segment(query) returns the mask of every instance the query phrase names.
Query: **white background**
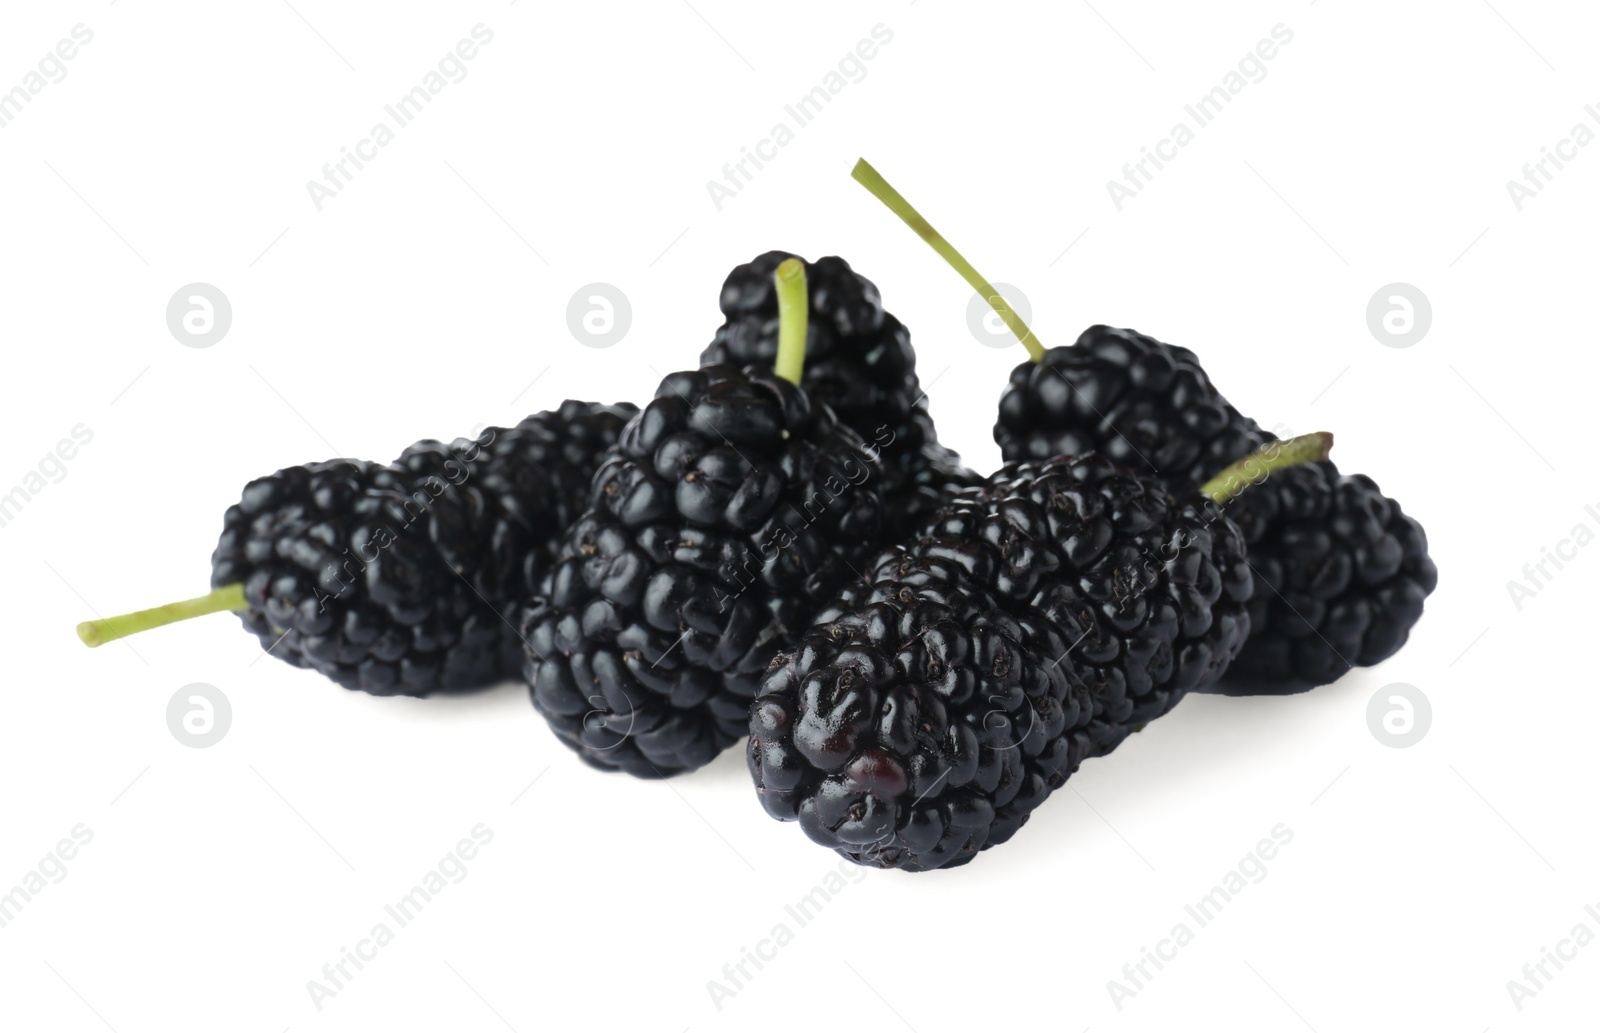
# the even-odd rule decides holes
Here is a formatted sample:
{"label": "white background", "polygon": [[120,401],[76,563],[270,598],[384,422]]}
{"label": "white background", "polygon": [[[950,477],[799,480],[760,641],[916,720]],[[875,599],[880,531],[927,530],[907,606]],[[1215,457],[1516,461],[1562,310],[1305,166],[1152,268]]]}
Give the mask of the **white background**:
{"label": "white background", "polygon": [[[0,534],[7,604],[0,890],[22,879],[79,822],[94,838],[0,934],[0,1013],[7,1028],[64,1030],[881,1029],[1572,1030],[1600,1004],[1600,943],[1586,947],[1518,1011],[1506,985],[1581,922],[1600,935],[1600,840],[1593,826],[1597,548],[1583,549],[1518,609],[1506,585],[1583,522],[1600,531],[1592,445],[1597,147],[1587,147],[1518,211],[1505,188],[1600,102],[1591,50],[1600,19],[1555,1],[1190,3],[868,3],[433,4],[241,3],[8,4],[0,31],[0,88],[10,89],[80,22],[95,38],[0,134],[0,328],[7,361],[0,491],[10,490],[79,422],[94,438]],[[75,622],[203,592],[222,512],[251,476],[333,454],[388,459],[417,437],[452,437],[575,397],[645,400],[662,372],[691,366],[719,320],[716,292],[729,267],[771,247],[848,257],[911,328],[943,439],[988,471],[994,402],[1021,349],[983,347],[967,328],[967,287],[846,175],[865,154],[988,274],[1026,293],[1042,340],[1066,344],[1091,322],[1131,326],[1195,349],[1232,402],[1267,425],[1336,431],[1342,468],[1371,474],[1426,524],[1442,579],[1408,647],[1388,662],[1297,698],[1196,697],[1072,779],[1011,843],[956,871],[921,875],[862,871],[803,929],[783,910],[837,870],[835,857],[760,812],[738,751],[669,785],[592,772],[555,741],[515,684],[457,699],[376,700],[266,658],[230,616],[212,617],[91,652],[74,639]],[[494,42],[320,212],[305,188],[481,21]],[[479,822],[495,834],[467,871],[318,1011],[306,988]],[[1211,124],[1119,212],[1105,188],[1281,22],[1294,38]],[[720,212],[705,189],[881,22],[893,41]],[[1107,988],[1280,822],[1294,838],[1243,893],[1119,1010]],[[215,284],[232,300],[233,327],[213,348],[182,347],[165,325],[167,299],[195,280]],[[634,324],[615,348],[583,348],[566,329],[568,298],[595,280],[627,293]],[[214,684],[232,701],[233,727],[217,746],[191,749],[167,730],[167,700],[189,682]],[[1398,280],[1432,300],[1432,329],[1413,348],[1384,347],[1366,327],[1368,299]],[[1418,745],[1396,750],[1368,731],[1368,700],[1395,681],[1427,694],[1434,723]],[[782,922],[795,937],[718,1009],[707,985]]]}

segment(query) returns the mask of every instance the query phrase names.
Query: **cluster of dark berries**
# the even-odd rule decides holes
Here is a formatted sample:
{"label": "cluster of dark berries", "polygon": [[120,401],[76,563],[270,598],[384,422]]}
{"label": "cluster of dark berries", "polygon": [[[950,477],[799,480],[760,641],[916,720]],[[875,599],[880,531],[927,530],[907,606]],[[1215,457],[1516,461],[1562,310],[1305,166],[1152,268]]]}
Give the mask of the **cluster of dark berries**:
{"label": "cluster of dark berries", "polygon": [[[249,483],[223,519],[208,596],[80,625],[79,634],[90,646],[203,613],[233,610],[272,655],[349,687],[385,696],[470,688],[530,670],[536,704],[586,758],[641,774],[677,772],[701,765],[744,733],[746,704],[771,656],[796,638],[818,609],[873,550],[934,510],[947,492],[980,479],[936,440],[905,328],[882,307],[876,288],[837,257],[809,264],[810,291],[801,291],[796,384],[774,377],[781,323],[774,272],[790,256],[772,251],[730,272],[720,298],[725,317],[697,370],[669,376],[649,410],[573,402],[471,440],[417,442],[390,464],[344,459],[291,467]],[[528,617],[529,634],[550,646],[546,654],[522,638],[525,613],[549,616],[548,626]],[[557,670],[583,682],[564,690]]]}
{"label": "cluster of dark berries", "polygon": [[[1278,441],[1222,398],[1192,352],[1128,331],[1093,326],[1072,346],[1043,351],[1000,300],[996,307],[1034,352],[1003,391],[995,434],[1007,463],[981,478],[937,440],[906,328],[883,307],[876,288],[837,256],[811,263],[775,250],[733,269],[720,292],[721,322],[697,369],[669,374],[643,409],[575,402],[454,444],[420,441],[387,465],[344,459],[289,468],[250,483],[225,517],[207,597],[79,626],[90,645],[199,613],[233,610],[274,656],[368,693],[421,695],[525,674],[534,706],[565,745],[594,767],[653,779],[695,770],[744,737],[748,766],[764,809],[859,864],[915,871],[957,866],[1010,837],[1077,768],[1230,673],[1277,692],[1384,660],[1403,644],[1437,578],[1422,528],[1365,476],[1344,476],[1327,460],[1328,434]],[[990,296],[993,290],[864,162],[855,173]]]}
{"label": "cluster of dark berries", "polygon": [[[1388,658],[1404,644],[1438,578],[1422,527],[1368,477],[1342,474],[1330,460],[1285,469],[1238,497],[1228,514],[1244,530],[1256,584],[1252,636],[1234,669],[1262,687],[1289,689],[1330,683],[1354,666],[1369,666]],[[1240,413],[1218,392],[1192,352],[1128,330],[1094,325],[1071,346],[1048,349],[1040,360],[1019,364],[1002,394],[995,434],[1005,460],[1027,459],[1094,449],[1155,478],[1175,492],[1188,490],[1275,438]]]}
{"label": "cluster of dark berries", "polygon": [[[523,618],[534,707],[586,762],[646,777],[668,776],[703,766],[747,733],[750,703],[774,657],[793,647],[834,594],[857,575],[874,552],[924,520],[953,490],[980,480],[935,439],[906,329],[883,307],[876,288],[837,257],[811,263],[775,250],[733,270],[720,292],[724,322],[702,355],[700,371],[671,374],[600,465],[591,487],[590,509],[567,530],[554,571]],[[798,374],[792,383],[774,373],[787,347]]]}

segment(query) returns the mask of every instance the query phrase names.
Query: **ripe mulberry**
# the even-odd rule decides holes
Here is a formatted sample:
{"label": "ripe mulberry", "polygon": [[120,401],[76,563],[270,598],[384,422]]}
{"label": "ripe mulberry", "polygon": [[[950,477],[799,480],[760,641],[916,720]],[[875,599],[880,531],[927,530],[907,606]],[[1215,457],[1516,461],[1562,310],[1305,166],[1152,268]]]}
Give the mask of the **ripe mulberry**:
{"label": "ripe mulberry", "polygon": [[562,739],[592,765],[645,777],[665,776],[700,767],[738,739],[748,724],[748,706],[774,653],[792,646],[813,616],[879,545],[884,509],[881,466],[860,436],[841,423],[830,409],[769,369],[716,366],[668,375],[649,404],[629,423],[596,472],[587,510],[569,529],[541,597],[524,618],[532,701]]}
{"label": "ripe mulberry", "polygon": [[1002,598],[1027,604],[1086,635],[1073,652],[1095,703],[1090,730],[1097,754],[1108,752],[1132,729],[1168,712],[1186,694],[1217,683],[1243,648],[1252,627],[1246,602],[1253,597],[1253,586],[1243,533],[1217,504],[1191,490],[1177,498],[1156,482],[1093,452],[1003,466],[975,498],[958,495],[934,524],[940,535],[976,535],[991,546],[1000,562],[994,583]]}
{"label": "ripe mulberry", "polygon": [[1088,328],[1072,346],[1047,349],[1040,361],[1026,361],[1015,368],[1001,397],[994,435],[1005,461],[1046,458],[1094,450],[1129,468],[1155,476],[1176,492],[1190,490],[1272,439],[1254,421],[1242,416],[1215,388],[1192,351],[1128,330],[1098,325]]}
{"label": "ripe mulberry", "polygon": [[[831,256],[805,263],[810,307],[803,385],[814,398],[825,399],[843,423],[882,450],[890,533],[899,537],[922,523],[954,488],[979,484],[980,476],[961,465],[959,456],[938,442],[924,392],[919,383],[909,333],[897,318],[884,309],[876,286],[856,272],[842,258]],[[773,272],[791,254],[772,250],[732,270],[721,289],[720,304],[725,320],[701,356],[701,364],[770,365],[776,356],[778,315]]]}
{"label": "ripe mulberry", "polygon": [[552,563],[559,534],[578,512],[597,461],[636,408],[567,401],[557,410],[533,415],[512,428],[491,428],[473,440],[417,442],[389,466],[358,460],[335,460],[284,469],[250,483],[224,517],[224,527],[212,558],[211,595],[186,603],[80,625],[80,634],[90,645],[200,613],[232,608],[271,655],[292,665],[316,670],[345,687],[380,695],[416,695],[476,687],[520,673],[522,648],[515,621]]}
{"label": "ripe mulberry", "polygon": [[470,687],[497,679],[505,668],[503,622],[431,541],[436,533],[461,560],[476,545],[463,531],[469,504],[461,488],[429,473],[414,479],[401,470],[358,461],[336,460],[285,469],[251,482],[228,512],[213,560],[212,588],[241,584],[248,608],[240,611],[241,621],[271,655],[295,666],[313,668],[342,686],[380,695],[422,695],[441,686]]}
{"label": "ripe mulberry", "polygon": [[[1240,495],[1228,509],[1245,534],[1256,583],[1253,634],[1233,670],[1259,689],[1278,691],[1332,682],[1352,667],[1380,663],[1404,644],[1438,578],[1422,527],[1363,475],[1344,476],[1327,460],[1283,470]],[[1015,369],[1001,398],[995,436],[1007,460],[1096,449],[1137,470],[1157,476],[1174,492],[1185,491],[1275,438],[1226,402],[1191,351],[1127,330],[1095,325],[1072,346],[1047,350],[1041,362],[1024,362]]]}
{"label": "ripe mulberry", "polygon": [[1247,536],[1256,586],[1252,609],[1254,633],[1232,669],[1244,680],[1286,686],[1327,684],[1355,666],[1371,666],[1394,654],[1404,645],[1438,579],[1422,527],[1365,475],[1342,475],[1327,461],[1279,471],[1261,485],[1244,492],[1228,510]]}
{"label": "ripe mulberry", "polygon": [[1052,790],[1061,786],[1083,758],[1082,728],[1089,710],[1071,661],[1055,662],[1071,645],[1062,632],[1035,614],[1019,618],[963,575],[964,589],[942,584],[932,541],[926,547],[895,557],[906,578],[881,577],[855,594],[849,610],[809,630],[793,653],[774,668],[750,711],[747,760],[764,808],[776,819],[797,820],[808,837],[863,865],[919,871],[967,863],[981,850],[1007,840]]}
{"label": "ripe mulberry", "polygon": [[807,835],[858,863],[917,871],[966,863],[980,850],[1007,840],[1084,759],[1105,754],[1138,728],[1221,674],[1248,636],[1250,582],[1241,534],[1229,520],[1197,498],[1179,502],[1154,483],[1091,454],[1005,466],[981,488],[959,491],[915,540],[883,550],[769,673],[750,714],[747,762],[765,809],[780,820],[798,820]]}

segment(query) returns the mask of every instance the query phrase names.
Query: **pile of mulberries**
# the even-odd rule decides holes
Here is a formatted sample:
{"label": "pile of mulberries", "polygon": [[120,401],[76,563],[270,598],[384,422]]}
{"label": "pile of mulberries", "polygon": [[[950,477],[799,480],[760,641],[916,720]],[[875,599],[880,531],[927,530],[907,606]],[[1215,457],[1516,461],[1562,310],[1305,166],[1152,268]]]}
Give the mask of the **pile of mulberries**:
{"label": "pile of mulberries", "polygon": [[1199,496],[1176,500],[1156,482],[1092,453],[1004,467],[981,488],[958,492],[919,537],[883,551],[769,674],[751,713],[747,761],[765,809],[781,820],[798,820],[809,837],[862,864],[919,870],[957,865],[1010,836],[1082,760],[1107,753],[1134,731],[1221,676],[1249,634],[1248,603],[1252,589],[1242,536],[1232,522]]}
{"label": "pile of mulberries", "polygon": [[[1403,646],[1438,578],[1422,527],[1365,475],[1343,476],[1329,460],[1281,470],[1231,503],[1230,514],[1245,533],[1256,583],[1252,635],[1234,670],[1264,688],[1292,689],[1331,682],[1353,667],[1379,663]],[[1188,491],[1275,438],[1240,413],[1218,392],[1192,352],[1129,330],[1094,325],[1071,346],[1049,349],[1040,362],[1024,362],[1013,371],[1000,402],[995,437],[1008,461],[1095,449],[1136,470],[1155,476],[1174,492]]]}
{"label": "pile of mulberries", "polygon": [[[805,263],[810,309],[802,385],[814,399],[824,400],[845,424],[882,452],[890,533],[901,536],[921,524],[954,488],[979,484],[981,476],[963,466],[957,454],[939,443],[919,379],[908,331],[895,316],[884,309],[877,287],[836,255]],[[700,357],[702,364],[771,365],[777,352],[778,309],[773,277],[777,266],[794,255],[771,250],[731,270],[721,289],[720,306],[725,319]]]}
{"label": "pile of mulberries", "polygon": [[804,390],[763,367],[712,366],[666,376],[652,401],[627,426],[594,475],[588,509],[569,527],[543,591],[523,619],[533,703],[563,741],[593,765],[651,778],[697,769],[736,741],[747,728],[749,703],[774,655],[792,646],[825,602],[850,579],[880,544],[885,509],[880,461],[859,436]]}
{"label": "pile of mulberries", "polygon": [[474,439],[417,442],[389,466],[357,460],[335,460],[284,469],[249,483],[224,516],[224,528],[212,558],[212,587],[242,584],[248,608],[239,617],[270,654],[293,665],[317,670],[341,686],[380,695],[413,695],[485,685],[520,672],[522,651],[516,618],[552,564],[558,534],[577,516],[599,455],[612,443],[635,408],[568,401],[556,410],[532,415],[513,428],[490,428]]}
{"label": "pile of mulberries", "polygon": [[[952,868],[1009,839],[1078,768],[1226,675],[1265,692],[1325,683],[1401,648],[1438,579],[1422,527],[1364,475],[1343,475],[1325,458],[1327,445],[1281,453],[1270,475],[1235,494],[1217,475],[1277,440],[1223,398],[1190,350],[1101,325],[1013,371],[994,428],[1006,465],[984,479],[937,440],[906,328],[884,308],[876,288],[837,256],[810,263],[774,250],[732,270],[718,298],[723,319],[695,370],[667,375],[646,407],[571,402],[471,440],[416,442],[390,464],[340,459],[292,467],[250,482],[227,514],[213,558],[210,596],[79,625],[90,646],[186,617],[232,609],[274,657],[375,695],[425,695],[525,675],[535,709],[586,764],[652,779],[696,770],[741,739],[762,807],[857,864],[912,871]],[[938,235],[864,163],[862,181],[930,240]]]}

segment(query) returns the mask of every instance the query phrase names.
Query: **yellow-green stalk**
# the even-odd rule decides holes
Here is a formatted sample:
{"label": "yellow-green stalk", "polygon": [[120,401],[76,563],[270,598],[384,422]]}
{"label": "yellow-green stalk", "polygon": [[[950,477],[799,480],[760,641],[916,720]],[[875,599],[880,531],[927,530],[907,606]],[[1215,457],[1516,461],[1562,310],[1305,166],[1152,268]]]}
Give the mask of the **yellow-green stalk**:
{"label": "yellow-green stalk", "polygon": [[859,159],[851,173],[852,177],[876,197],[925,241],[985,299],[1024,346],[1033,361],[1040,362],[1045,349],[1021,318],[1004,298],[947,239],[942,236],[929,222],[864,159]]}
{"label": "yellow-green stalk", "polygon": [[1281,441],[1274,441],[1231,465],[1198,489],[1218,505],[1225,504],[1251,486],[1262,482],[1274,472],[1302,463],[1327,459],[1333,443],[1333,434],[1326,432],[1316,432]]}
{"label": "yellow-green stalk", "polygon": [[774,273],[779,321],[777,350],[775,360],[775,371],[778,376],[796,385],[800,385],[803,372],[808,328],[809,305],[805,267],[801,260],[792,257],[781,262]]}
{"label": "yellow-green stalk", "polygon": [[231,584],[214,590],[207,595],[134,612],[80,623],[76,630],[80,639],[91,648],[150,629],[216,612],[248,610],[243,584]]}

